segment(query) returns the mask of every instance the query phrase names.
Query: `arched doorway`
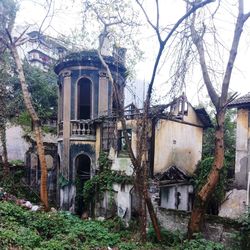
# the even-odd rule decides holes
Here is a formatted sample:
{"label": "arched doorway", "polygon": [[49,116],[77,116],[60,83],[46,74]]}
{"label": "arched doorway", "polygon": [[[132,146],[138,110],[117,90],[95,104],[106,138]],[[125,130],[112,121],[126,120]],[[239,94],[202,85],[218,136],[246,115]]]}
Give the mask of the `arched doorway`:
{"label": "arched doorway", "polygon": [[84,119],[90,119],[91,117],[91,82],[89,79],[85,78],[81,78],[78,82],[77,88],[78,90],[78,104],[77,117],[79,120]]}
{"label": "arched doorway", "polygon": [[87,155],[83,154],[82,154],[77,157],[75,162],[76,172],[76,177],[75,181],[76,189],[75,208],[75,210],[76,214],[80,216],[86,211],[88,211],[88,204],[84,204],[83,197],[83,188],[86,181],[90,179],[90,173],[91,161],[90,159]]}

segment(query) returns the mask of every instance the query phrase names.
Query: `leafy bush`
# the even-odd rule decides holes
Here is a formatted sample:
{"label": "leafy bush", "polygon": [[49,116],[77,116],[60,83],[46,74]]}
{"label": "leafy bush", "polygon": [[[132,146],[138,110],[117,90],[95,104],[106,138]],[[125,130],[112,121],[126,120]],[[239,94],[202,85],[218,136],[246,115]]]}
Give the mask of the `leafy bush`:
{"label": "leafy bush", "polygon": [[39,202],[40,200],[38,193],[37,195],[33,190],[31,193],[31,189],[23,182],[23,178],[25,175],[25,170],[23,166],[21,161],[20,162],[19,160],[11,162],[10,170],[11,169],[10,173],[8,175],[4,175],[4,174],[1,167],[0,174],[0,187],[2,187],[3,188],[5,192],[12,194],[19,198],[25,198],[32,202]]}
{"label": "leafy bush", "polygon": [[239,222],[241,225],[240,231],[239,235],[237,235],[238,240],[240,243],[243,250],[248,250],[250,247],[250,210],[248,210],[248,212],[243,215],[239,220]]}
{"label": "leafy bush", "polygon": [[[166,246],[175,246],[181,243],[184,237],[185,236],[178,231],[172,232],[170,231],[165,229],[161,229],[162,243]],[[158,242],[157,239],[155,232],[152,226],[150,226],[147,235],[149,241],[157,243]]]}
{"label": "leafy bush", "polygon": [[118,247],[122,250],[137,249],[156,249],[154,245],[150,245],[146,248],[145,248],[137,242],[133,242],[130,231],[124,230],[124,225],[121,220],[117,218],[101,222],[99,221],[84,221],[75,216],[65,212],[51,212],[47,213],[43,212],[36,212],[28,211],[16,205],[9,202],[0,202],[0,249],[10,249],[10,247],[17,249],[34,249],[38,250],[47,249],[73,250],[78,249],[94,249],[99,248],[104,249],[108,247]]}
{"label": "leafy bush", "polygon": [[[194,181],[194,187],[196,192],[198,192],[199,191],[206,181],[209,174],[211,170],[214,158],[212,157],[208,157],[203,160],[199,163],[195,172]],[[212,200],[218,203],[220,203],[224,198],[225,194],[225,190],[227,182],[227,165],[225,161],[224,167],[222,169],[221,168],[219,181],[212,196]]]}
{"label": "leafy bush", "polygon": [[223,250],[225,249],[223,245],[220,243],[210,241],[202,238],[198,238],[198,239],[191,240],[189,241],[185,240],[183,244],[180,248],[180,250]]}

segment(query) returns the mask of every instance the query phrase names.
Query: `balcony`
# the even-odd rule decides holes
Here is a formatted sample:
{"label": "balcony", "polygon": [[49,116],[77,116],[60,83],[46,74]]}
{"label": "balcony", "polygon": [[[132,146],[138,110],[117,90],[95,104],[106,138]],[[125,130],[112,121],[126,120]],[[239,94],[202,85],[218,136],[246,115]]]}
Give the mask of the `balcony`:
{"label": "balcony", "polygon": [[71,136],[85,136],[94,135],[95,137],[95,131],[93,121],[89,120],[71,120]]}
{"label": "balcony", "polygon": [[[95,140],[95,130],[94,121],[90,120],[71,120],[70,123],[70,139],[73,140]],[[60,122],[58,128],[58,135],[59,137],[63,137],[63,122]]]}

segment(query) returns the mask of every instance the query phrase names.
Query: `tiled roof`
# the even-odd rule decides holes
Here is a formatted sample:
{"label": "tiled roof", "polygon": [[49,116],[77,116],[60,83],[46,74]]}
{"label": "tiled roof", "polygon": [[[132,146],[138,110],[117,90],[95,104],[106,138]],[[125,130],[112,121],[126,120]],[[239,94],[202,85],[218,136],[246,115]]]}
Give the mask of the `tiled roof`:
{"label": "tiled roof", "polygon": [[240,97],[232,101],[228,106],[229,108],[238,107],[249,107],[250,105],[250,92],[248,93],[247,94]]}

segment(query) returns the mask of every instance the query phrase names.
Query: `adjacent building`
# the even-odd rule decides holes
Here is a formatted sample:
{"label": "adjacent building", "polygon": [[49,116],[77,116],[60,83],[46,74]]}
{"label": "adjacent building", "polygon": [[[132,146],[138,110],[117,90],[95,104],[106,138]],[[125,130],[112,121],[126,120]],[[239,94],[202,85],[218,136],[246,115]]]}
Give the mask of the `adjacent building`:
{"label": "adjacent building", "polygon": [[26,57],[28,61],[31,65],[39,68],[45,71],[46,71],[61,57],[65,55],[66,51],[67,51],[65,47],[55,39],[49,36],[41,34],[39,31],[33,31],[26,34],[27,42],[25,42],[21,47],[20,52],[22,56],[22,57]]}

